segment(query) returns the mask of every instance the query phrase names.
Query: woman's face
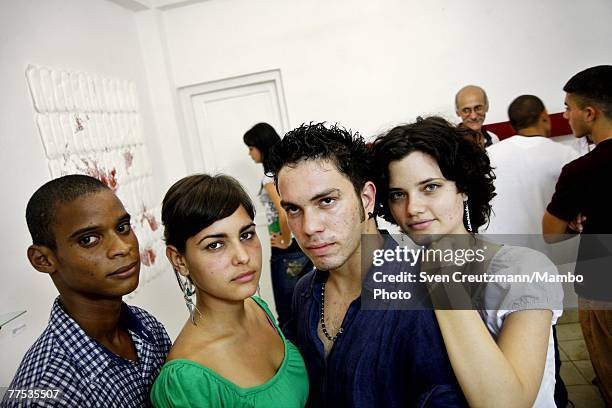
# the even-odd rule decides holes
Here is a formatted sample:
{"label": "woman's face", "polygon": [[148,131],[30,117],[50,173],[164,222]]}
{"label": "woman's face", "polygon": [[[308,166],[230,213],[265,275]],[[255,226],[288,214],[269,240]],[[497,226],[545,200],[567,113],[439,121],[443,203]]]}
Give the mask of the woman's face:
{"label": "woman's face", "polygon": [[240,206],[233,214],[212,224],[187,240],[183,259],[185,268],[181,273],[187,273],[197,288],[198,296],[209,295],[217,298],[237,301],[245,299],[251,296],[256,292],[261,272],[261,245],[255,231],[255,225],[244,208]]}
{"label": "woman's face", "polygon": [[257,163],[262,163],[262,155],[261,151],[257,148],[252,146],[248,146],[249,155],[254,162]]}
{"label": "woman's face", "polygon": [[445,179],[435,159],[428,155],[419,151],[414,151],[400,160],[391,162],[389,166],[389,194],[388,201],[391,214],[403,231],[409,235],[414,242],[421,243],[419,238],[435,234],[439,235],[468,233],[463,224],[464,194],[458,192],[455,182]]}

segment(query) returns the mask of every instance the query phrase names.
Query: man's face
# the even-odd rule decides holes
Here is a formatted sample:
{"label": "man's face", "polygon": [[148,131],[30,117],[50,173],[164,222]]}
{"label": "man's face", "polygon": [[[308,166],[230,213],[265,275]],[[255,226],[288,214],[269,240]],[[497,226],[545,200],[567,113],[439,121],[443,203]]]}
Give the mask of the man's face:
{"label": "man's face", "polygon": [[591,134],[591,129],[585,118],[587,112],[578,105],[575,97],[570,94],[566,94],[565,100],[565,104],[566,108],[564,114],[563,113],[564,118],[568,120],[573,133],[575,137],[579,138]]}
{"label": "man's face", "polygon": [[457,115],[461,118],[464,125],[476,131],[480,131],[484,122],[488,108],[483,93],[478,89],[466,89],[461,91],[457,99]]}
{"label": "man's face", "polygon": [[358,197],[350,180],[343,174],[339,172],[333,162],[322,160],[305,160],[292,167],[288,166],[283,167],[278,174],[278,186],[282,204],[287,213],[288,223],[300,246],[318,269],[325,270],[333,270],[342,266],[354,256],[358,256],[361,243],[361,235],[365,228],[363,198]]}
{"label": "man's face", "polygon": [[71,202],[57,204],[56,221],[51,227],[56,243],[54,254],[56,261],[55,271],[51,275],[62,296],[68,296],[92,299],[111,298],[120,298],[136,289],[139,281],[140,263],[139,244],[130,224],[130,218],[119,199],[109,189],[83,196]]}

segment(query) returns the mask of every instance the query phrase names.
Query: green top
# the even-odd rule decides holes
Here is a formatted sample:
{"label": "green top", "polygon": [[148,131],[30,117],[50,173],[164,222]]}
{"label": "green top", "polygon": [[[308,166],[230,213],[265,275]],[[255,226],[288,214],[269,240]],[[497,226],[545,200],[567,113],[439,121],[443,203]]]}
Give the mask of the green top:
{"label": "green top", "polygon": [[248,388],[243,388],[238,386],[207,367],[193,361],[185,359],[173,360],[165,363],[151,390],[151,400],[154,407],[255,407],[259,408],[272,407],[303,407],[307,401],[309,389],[308,378],[304,362],[297,348],[284,337],[266,303],[255,295],[252,298],[266,313],[284,342],[284,358],[276,374],[264,384]]}

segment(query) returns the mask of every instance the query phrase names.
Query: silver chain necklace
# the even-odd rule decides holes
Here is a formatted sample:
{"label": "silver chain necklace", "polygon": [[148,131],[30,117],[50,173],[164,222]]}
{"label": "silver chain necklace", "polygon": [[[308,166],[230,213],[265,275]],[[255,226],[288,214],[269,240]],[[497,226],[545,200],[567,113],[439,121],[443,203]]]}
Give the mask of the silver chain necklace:
{"label": "silver chain necklace", "polygon": [[327,330],[325,322],[325,315],[324,311],[325,305],[324,307],[325,301],[325,287],[326,283],[324,282],[322,283],[321,306],[321,315],[320,319],[322,331],[324,335],[329,341],[334,342],[338,337],[340,335],[343,333],[343,329],[341,326],[340,328],[336,334],[336,335],[332,337]]}

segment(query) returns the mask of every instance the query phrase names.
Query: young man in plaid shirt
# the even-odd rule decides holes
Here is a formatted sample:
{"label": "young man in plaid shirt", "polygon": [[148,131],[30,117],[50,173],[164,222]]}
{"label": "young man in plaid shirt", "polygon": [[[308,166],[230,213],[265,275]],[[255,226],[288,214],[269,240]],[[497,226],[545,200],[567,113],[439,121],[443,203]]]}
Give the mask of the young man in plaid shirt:
{"label": "young man in plaid shirt", "polygon": [[136,289],[139,280],[140,260],[138,241],[130,225],[130,218],[120,201],[109,188],[96,179],[81,175],[69,175],[50,181],[37,190],[28,203],[25,216],[34,243],[28,249],[28,258],[35,269],[50,276],[59,292],[52,308],[48,326],[26,354],[2,401],[2,406],[139,407],[149,405],[149,390],[172,344],[162,324],[145,311],[122,302],[122,297]]}

